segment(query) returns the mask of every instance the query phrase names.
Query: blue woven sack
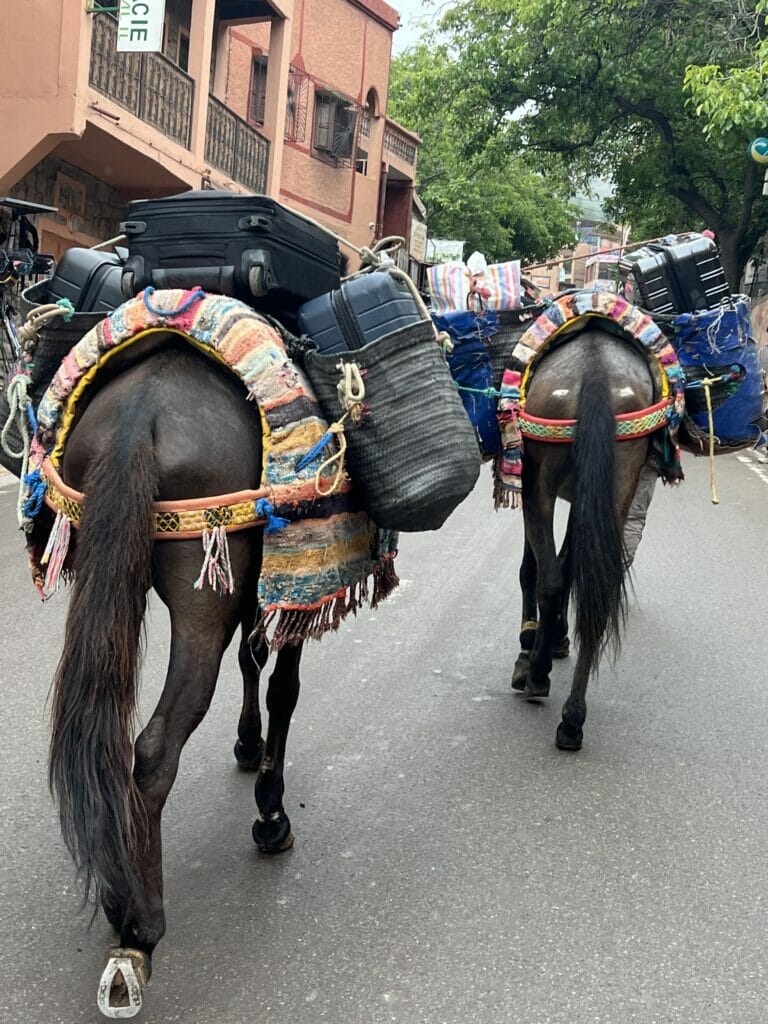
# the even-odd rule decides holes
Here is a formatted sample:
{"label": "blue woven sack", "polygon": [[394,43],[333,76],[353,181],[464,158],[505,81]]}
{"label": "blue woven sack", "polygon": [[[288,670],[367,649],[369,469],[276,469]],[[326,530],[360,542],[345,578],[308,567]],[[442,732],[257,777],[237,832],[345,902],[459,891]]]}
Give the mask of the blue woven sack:
{"label": "blue woven sack", "polygon": [[433,320],[438,330],[448,332],[454,346],[453,351],[447,354],[447,361],[453,379],[460,388],[459,392],[466,412],[474,429],[481,452],[486,456],[496,455],[500,441],[495,395],[482,393],[494,387],[492,363],[487,341],[498,329],[498,316],[493,310],[478,315],[469,311],[449,312],[439,316],[433,314]]}
{"label": "blue woven sack", "polygon": [[704,432],[708,431],[708,416],[703,389],[695,386],[696,379],[725,376],[732,371],[731,379],[711,388],[714,432],[721,447],[735,446],[757,440],[760,435],[759,421],[764,411],[764,389],[757,344],[751,337],[748,299],[735,296],[716,309],[682,314],[674,320],[674,346],[687,380],[693,384],[686,392],[686,411],[695,426]]}

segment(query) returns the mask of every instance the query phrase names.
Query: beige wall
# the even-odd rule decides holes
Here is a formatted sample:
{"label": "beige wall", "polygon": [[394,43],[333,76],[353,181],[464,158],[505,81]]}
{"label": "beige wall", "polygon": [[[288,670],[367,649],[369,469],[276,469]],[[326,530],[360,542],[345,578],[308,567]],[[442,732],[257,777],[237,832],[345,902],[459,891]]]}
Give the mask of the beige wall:
{"label": "beige wall", "polygon": [[[270,51],[270,22],[222,28],[214,45],[212,20],[216,0],[169,0],[167,49],[175,56],[179,24],[192,24],[189,73],[196,83],[191,145],[187,149],[89,85],[93,16],[86,14],[81,0],[24,0],[26,17],[10,20],[4,32],[4,60],[0,65],[0,193],[30,187],[25,175],[33,174],[35,195],[50,194],[56,168],[46,160],[55,157],[89,177],[87,221],[98,235],[113,216],[103,216],[104,199],[95,183],[100,181],[123,199],[140,194],[166,194],[186,188],[199,188],[205,177],[215,187],[239,187],[206,161],[204,126],[213,49],[217,45],[216,96],[247,120],[253,55]],[[262,131],[271,142],[272,194],[360,245],[369,244],[383,221],[381,208],[384,126],[395,11],[380,0],[281,0],[279,7],[288,17],[289,34],[278,54],[280,31],[273,34],[271,61],[289,61],[307,73],[305,138],[284,143],[285,121],[284,89],[272,107],[273,115]],[[354,166],[335,166],[315,152],[312,145],[315,90],[338,91],[362,108],[371,89],[375,90],[379,115],[371,121],[370,137],[361,141],[368,158],[367,174],[357,173]],[[211,40],[202,47],[195,26],[211,26]],[[80,222],[71,235],[90,235]],[[34,55],[35,75],[28,75],[30,55]],[[400,171],[412,178],[416,168],[405,166]]]}
{"label": "beige wall", "polygon": [[[306,125],[304,140],[284,143],[280,196],[283,201],[322,222],[360,246],[370,244],[378,224],[379,184],[381,171],[384,116],[374,119],[370,138],[361,143],[368,155],[368,174],[358,174],[353,167],[333,166],[315,153],[312,146],[313,115],[316,89],[330,89],[346,95],[362,108],[371,89],[376,91],[379,111],[386,111],[391,53],[392,31],[347,0],[295,0],[295,13],[292,26],[291,61],[308,74]],[[253,56],[269,52],[270,34],[268,23],[231,28],[227,45],[228,65],[224,101],[241,116],[248,117]]]}

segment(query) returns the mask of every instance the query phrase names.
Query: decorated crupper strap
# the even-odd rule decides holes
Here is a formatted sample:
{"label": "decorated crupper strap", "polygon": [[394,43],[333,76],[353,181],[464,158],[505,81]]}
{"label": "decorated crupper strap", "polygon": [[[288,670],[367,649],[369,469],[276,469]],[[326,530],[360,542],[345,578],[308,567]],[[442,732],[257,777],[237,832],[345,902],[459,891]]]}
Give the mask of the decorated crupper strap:
{"label": "decorated crupper strap", "polygon": [[554,300],[523,334],[513,352],[509,367],[504,371],[498,405],[501,445],[495,466],[494,498],[496,507],[520,507],[522,495],[523,435],[551,441],[569,441],[576,434],[574,421],[544,421],[525,414],[525,388],[539,358],[553,342],[567,332],[575,333],[592,318],[610,321],[612,328],[642,346],[647,353],[650,365],[656,368],[661,401],[648,409],[617,418],[617,439],[639,436],[657,430],[664,431],[662,476],[671,483],[682,479],[676,433],[683,417],[685,378],[674,349],[652,318],[620,296],[608,292],[584,291],[566,295]]}
{"label": "decorated crupper strap", "polygon": [[202,538],[202,564],[198,587],[207,583],[227,593],[229,581],[227,531],[265,525],[263,559],[258,588],[264,628],[274,625],[273,648],[321,636],[367,599],[375,606],[399,583],[393,566],[397,537],[378,529],[365,513],[349,479],[345,476],[331,496],[317,493],[316,480],[319,458],[301,462],[328,430],[308,381],[287,355],[278,331],[253,309],[234,299],[194,291],[168,290],[139,296],[123,305],[84,336],[66,356],[38,407],[37,431],[31,447],[27,491],[27,511],[34,515],[44,502],[57,513],[43,562],[33,557],[33,574],[44,598],[54,591],[64,564],[71,528],[77,525],[81,495],[68,489],[59,476],[63,452],[79,399],[114,353],[161,331],[179,336],[234,373],[244,384],[244,397],[256,401],[262,415],[264,457],[260,490],[201,500],[201,495],[174,511],[166,501],[154,504],[155,538]]}

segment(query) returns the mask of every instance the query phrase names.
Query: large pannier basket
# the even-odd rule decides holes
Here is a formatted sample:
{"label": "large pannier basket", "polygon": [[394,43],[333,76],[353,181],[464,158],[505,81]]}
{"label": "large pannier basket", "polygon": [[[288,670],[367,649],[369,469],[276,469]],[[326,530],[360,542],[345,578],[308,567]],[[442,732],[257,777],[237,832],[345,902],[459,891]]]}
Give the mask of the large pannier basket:
{"label": "large pannier basket", "polygon": [[496,389],[500,389],[503,372],[509,366],[513,352],[523,334],[545,309],[545,304],[520,307],[513,310],[503,310],[498,313],[498,330],[487,341],[493,373],[493,384]]}
{"label": "large pannier basket", "polygon": [[438,529],[472,490],[480,471],[480,455],[474,434],[436,338],[431,321],[420,321],[387,335],[359,349],[324,355],[312,349],[302,352],[305,369],[328,421],[338,421],[344,411],[339,395],[339,385],[345,375],[344,364],[356,364],[365,388],[363,415],[358,423],[346,420],[347,464],[351,477],[360,488],[367,511],[380,528],[408,532]]}
{"label": "large pannier basket", "polygon": [[[49,321],[40,329],[34,346],[33,365],[28,393],[35,410],[63,359],[75,344],[105,316],[103,312],[92,313],[75,313],[67,323],[61,316]],[[54,301],[49,294],[49,281],[43,281],[24,290],[19,303],[22,323],[33,309]],[[18,477],[21,472],[21,459],[14,459],[6,453],[4,447],[0,444],[0,464]],[[17,425],[13,424],[6,434],[6,442],[13,452],[22,451],[22,439]],[[6,424],[10,410],[5,388],[0,394],[0,429]]]}

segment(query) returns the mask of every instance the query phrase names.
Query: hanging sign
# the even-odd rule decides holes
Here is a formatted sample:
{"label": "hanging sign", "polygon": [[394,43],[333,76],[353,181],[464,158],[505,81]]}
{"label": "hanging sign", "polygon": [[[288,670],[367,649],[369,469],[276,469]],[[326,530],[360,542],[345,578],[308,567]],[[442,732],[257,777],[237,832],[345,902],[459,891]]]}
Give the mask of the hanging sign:
{"label": "hanging sign", "polygon": [[165,0],[119,0],[119,9],[117,51],[121,52],[162,51],[165,7]]}

